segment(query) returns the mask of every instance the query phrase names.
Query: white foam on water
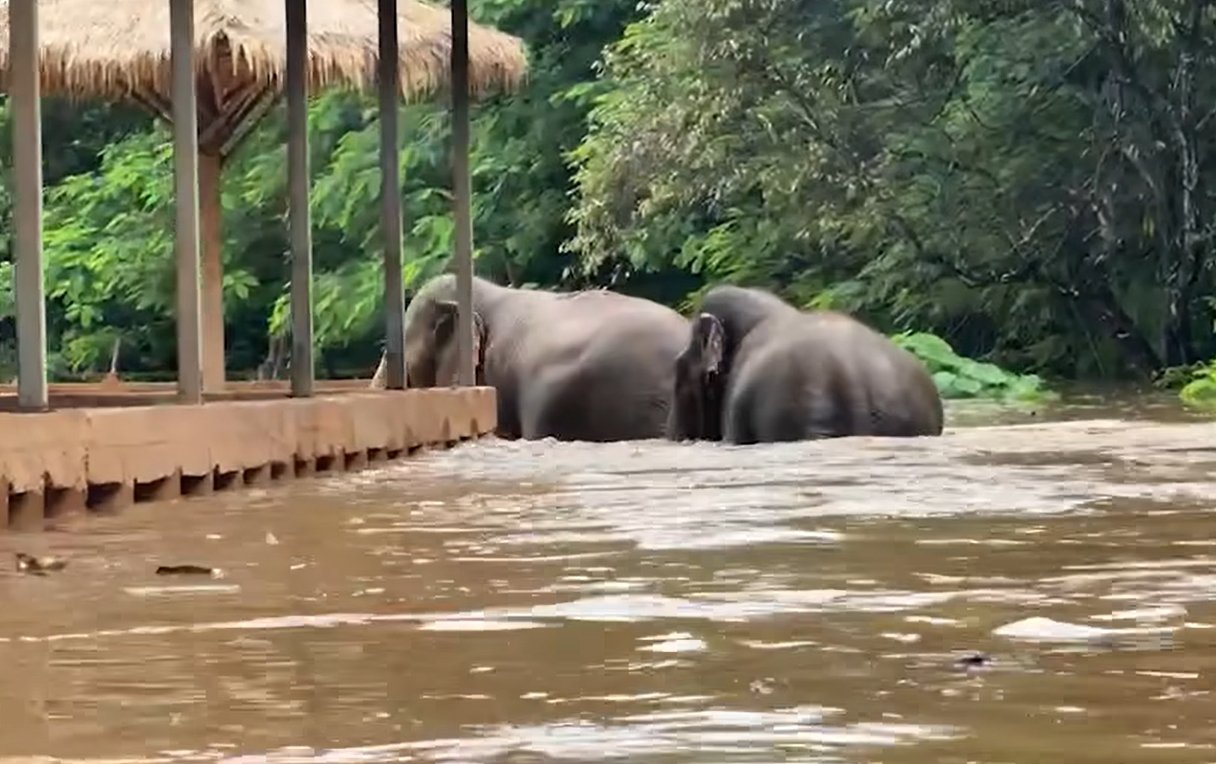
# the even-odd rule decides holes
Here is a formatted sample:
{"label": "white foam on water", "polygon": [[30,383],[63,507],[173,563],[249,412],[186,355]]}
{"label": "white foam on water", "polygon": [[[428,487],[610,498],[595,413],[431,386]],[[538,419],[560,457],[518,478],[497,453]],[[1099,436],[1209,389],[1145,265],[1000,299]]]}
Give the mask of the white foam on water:
{"label": "white foam on water", "polygon": [[1030,617],[998,627],[993,631],[995,635],[1017,640],[1051,642],[1077,642],[1100,641],[1122,636],[1154,635],[1172,632],[1174,628],[1150,627],[1106,628],[1064,622],[1044,617]]}

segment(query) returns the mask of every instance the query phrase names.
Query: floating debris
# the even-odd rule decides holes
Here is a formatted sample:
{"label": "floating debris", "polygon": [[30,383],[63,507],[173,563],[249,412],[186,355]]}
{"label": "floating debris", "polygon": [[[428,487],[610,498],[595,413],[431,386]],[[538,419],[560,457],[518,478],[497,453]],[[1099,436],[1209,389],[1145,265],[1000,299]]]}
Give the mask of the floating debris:
{"label": "floating debris", "polygon": [[216,568],[187,564],[185,565],[162,565],[157,567],[156,572],[157,575],[205,575],[214,578],[218,578],[222,577],[222,571]]}
{"label": "floating debris", "polygon": [[17,571],[35,575],[45,575],[49,571],[61,570],[67,565],[66,560],[50,556],[44,557],[38,557],[20,552],[15,553]]}
{"label": "floating debris", "polygon": [[991,662],[991,658],[983,653],[970,653],[961,657],[955,661],[955,665],[965,668],[979,668],[988,666]]}

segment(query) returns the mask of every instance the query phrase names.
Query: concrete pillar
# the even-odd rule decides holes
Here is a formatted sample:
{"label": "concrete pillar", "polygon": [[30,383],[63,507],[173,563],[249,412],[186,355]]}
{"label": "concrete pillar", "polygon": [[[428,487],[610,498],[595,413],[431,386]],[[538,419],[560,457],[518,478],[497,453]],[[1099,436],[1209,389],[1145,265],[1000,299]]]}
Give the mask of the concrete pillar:
{"label": "concrete pillar", "polygon": [[[379,70],[378,75],[380,120],[381,228],[384,241],[384,303],[386,340],[382,362],[384,387],[388,389],[404,389],[407,383],[404,356],[404,303],[402,265],[402,218],[398,156],[398,109],[399,49],[396,0],[379,0]],[[378,368],[374,384],[382,377]]]}
{"label": "concrete pillar", "polygon": [[199,225],[200,238],[202,327],[203,357],[203,379],[204,391],[210,393],[223,392],[226,380],[225,361],[225,338],[223,292],[223,274],[222,186],[223,158],[218,154],[205,151],[198,156]]}
{"label": "concrete pillar", "polygon": [[12,106],[13,194],[13,240],[15,267],[16,324],[19,368],[18,383],[19,404],[23,409],[44,410],[49,406],[46,364],[46,338],[45,293],[42,248],[42,168],[38,14],[37,0],[12,0],[9,5],[10,73],[10,94]]}
{"label": "concrete pillar", "polygon": [[473,386],[475,382],[475,369],[473,353],[472,276],[472,235],[469,160],[470,140],[468,30],[467,0],[451,0],[451,40],[452,146],[455,234],[455,254],[457,278],[459,379],[461,386]]}
{"label": "concrete pillar", "polygon": [[203,365],[201,334],[199,234],[199,171],[193,37],[193,0],[170,0],[170,9],[174,146],[177,300],[178,390],[184,403],[202,403]]}
{"label": "concrete pillar", "polygon": [[286,0],[286,42],[287,54],[286,93],[288,105],[288,150],[289,228],[292,258],[291,302],[292,331],[291,388],[293,397],[313,397],[315,380],[312,290],[313,263],[312,258],[309,201],[310,186],[307,123],[307,59],[308,53],[306,0]]}

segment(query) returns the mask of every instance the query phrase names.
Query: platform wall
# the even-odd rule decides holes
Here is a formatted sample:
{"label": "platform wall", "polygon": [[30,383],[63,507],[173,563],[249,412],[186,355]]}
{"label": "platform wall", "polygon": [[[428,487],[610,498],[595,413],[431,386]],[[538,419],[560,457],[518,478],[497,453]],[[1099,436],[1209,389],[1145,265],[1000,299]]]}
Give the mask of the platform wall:
{"label": "platform wall", "polygon": [[311,398],[209,402],[201,406],[159,405],[61,409],[47,413],[0,413],[0,528],[34,530],[72,514],[115,511],[135,501],[162,500],[319,473],[357,469],[431,446],[446,446],[492,433],[496,425],[496,402],[493,388],[467,388],[458,390],[350,391]]}

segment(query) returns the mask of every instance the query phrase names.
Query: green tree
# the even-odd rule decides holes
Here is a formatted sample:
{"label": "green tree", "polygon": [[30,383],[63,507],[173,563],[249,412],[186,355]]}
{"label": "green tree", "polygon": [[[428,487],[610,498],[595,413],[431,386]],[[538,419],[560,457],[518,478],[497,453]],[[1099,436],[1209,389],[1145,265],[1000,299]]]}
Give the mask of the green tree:
{"label": "green tree", "polygon": [[[43,115],[46,164],[46,248],[51,348],[58,375],[95,372],[107,366],[115,338],[122,338],[124,372],[171,374],[174,364],[171,135],[135,109],[100,105],[83,108],[54,102]],[[524,91],[494,99],[475,109],[473,170],[478,268],[495,278],[516,283],[557,284],[568,278],[568,258],[558,250],[571,231],[564,217],[573,184],[563,154],[582,140],[600,49],[616,38],[637,9],[625,2],[485,0],[472,7],[478,17],[524,37],[532,49],[532,75]],[[378,118],[373,98],[332,91],[310,105],[310,136],[312,152],[316,327],[322,373],[364,372],[376,362],[381,331],[381,249],[379,225]],[[262,362],[282,366],[288,310],[284,115],[281,105],[269,115],[226,167],[223,192],[226,338],[230,368],[251,370]],[[446,268],[452,247],[450,129],[446,102],[410,105],[403,109],[401,160],[406,287]],[[11,304],[0,303],[0,338],[11,325]],[[0,139],[7,148],[7,120],[0,111]],[[8,198],[0,193],[0,220],[8,220]],[[0,281],[10,277],[8,267],[0,267]]]}
{"label": "green tree", "polygon": [[1130,10],[1117,0],[1070,3],[829,0],[666,0],[632,26],[608,55],[609,90],[596,104],[593,133],[575,153],[581,198],[572,215],[579,232],[572,245],[587,272],[679,269],[776,288],[803,305],[842,305],[890,329],[921,328],[943,334],[969,355],[990,355],[1007,363],[1076,376],[1140,374],[1211,353],[1210,192],[1202,182],[1212,152],[1201,128],[1213,106],[1212,12],[1200,1],[1149,2]]}

